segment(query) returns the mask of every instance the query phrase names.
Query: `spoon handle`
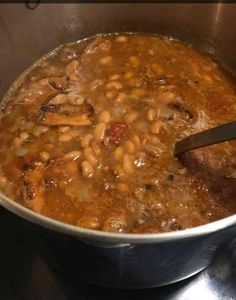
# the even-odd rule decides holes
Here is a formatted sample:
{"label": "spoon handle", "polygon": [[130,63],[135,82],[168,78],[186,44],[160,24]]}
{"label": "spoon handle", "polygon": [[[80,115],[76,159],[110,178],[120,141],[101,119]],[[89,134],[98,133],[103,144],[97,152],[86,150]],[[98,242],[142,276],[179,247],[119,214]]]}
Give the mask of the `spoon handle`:
{"label": "spoon handle", "polygon": [[190,136],[176,143],[175,148],[175,155],[177,156],[188,151],[207,146],[220,143],[226,141],[236,139],[236,121],[232,121],[232,122],[227,123],[198,133]]}

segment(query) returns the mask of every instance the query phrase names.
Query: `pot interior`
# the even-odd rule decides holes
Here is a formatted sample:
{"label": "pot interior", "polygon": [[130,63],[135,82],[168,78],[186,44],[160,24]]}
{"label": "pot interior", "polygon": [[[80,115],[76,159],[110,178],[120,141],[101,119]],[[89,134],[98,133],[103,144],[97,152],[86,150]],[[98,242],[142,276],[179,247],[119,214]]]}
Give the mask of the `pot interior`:
{"label": "pot interior", "polygon": [[1,46],[0,77],[1,86],[0,97],[4,94],[15,78],[26,68],[41,56],[63,43],[74,41],[99,33],[132,31],[137,32],[148,32],[168,35],[191,43],[221,62],[232,71],[236,69],[236,57],[234,51],[234,43],[236,39],[236,25],[234,21],[236,16],[235,4],[224,4],[220,3],[210,4],[108,4],[40,4],[34,9],[29,9],[25,3],[15,5],[7,4],[0,4],[0,42]]}

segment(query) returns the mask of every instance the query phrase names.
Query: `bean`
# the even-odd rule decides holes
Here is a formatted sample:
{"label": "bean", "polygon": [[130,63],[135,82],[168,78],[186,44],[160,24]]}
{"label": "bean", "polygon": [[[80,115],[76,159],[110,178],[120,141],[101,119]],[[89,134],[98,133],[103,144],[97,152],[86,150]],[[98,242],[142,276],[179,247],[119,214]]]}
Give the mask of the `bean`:
{"label": "bean", "polygon": [[145,90],[141,88],[136,88],[138,89],[133,89],[131,93],[132,96],[137,97],[144,96],[145,94]]}
{"label": "bean", "polygon": [[124,154],[123,159],[122,167],[125,172],[129,174],[134,172],[134,167],[133,160],[134,162],[133,155],[128,154]]}
{"label": "bean", "polygon": [[50,158],[50,156],[48,152],[44,151],[40,152],[39,156],[40,154],[40,159],[45,162],[49,160]]}
{"label": "bean", "polygon": [[129,71],[124,74],[124,79],[127,80],[131,79],[134,75],[135,74],[131,71]]}
{"label": "bean", "polygon": [[132,140],[135,144],[138,148],[141,144],[141,143],[140,139],[138,135],[135,135],[131,138]]}
{"label": "bean", "polygon": [[157,116],[157,112],[156,109],[152,108],[150,108],[147,110],[146,117],[149,122],[151,122],[155,120]]}
{"label": "bean", "polygon": [[50,150],[54,149],[54,145],[49,143],[46,143],[44,146],[47,151],[52,151]]}
{"label": "bean", "polygon": [[122,74],[114,74],[110,76],[109,75],[109,80],[111,80],[111,81],[120,79],[121,75]]}
{"label": "bean", "polygon": [[120,92],[114,100],[114,104],[118,105],[120,103],[124,101],[127,97],[127,95],[125,93],[121,92]]}
{"label": "bean", "polygon": [[126,142],[125,140],[124,147],[125,151],[130,154],[134,154],[136,152],[136,148],[134,143],[132,141],[128,140]]}
{"label": "bean", "polygon": [[83,150],[83,155],[86,160],[93,166],[95,166],[98,162],[98,160],[95,155],[93,151],[90,147],[88,147]]}
{"label": "bean", "polygon": [[138,117],[138,112],[134,111],[126,114],[125,114],[124,118],[126,122],[126,123],[130,124],[134,122]]}
{"label": "bean", "polygon": [[83,216],[82,218],[77,221],[76,225],[79,226],[90,229],[96,229],[100,227],[100,225],[97,217],[93,216]]}
{"label": "bean", "polygon": [[33,133],[36,137],[37,137],[44,133],[48,131],[50,129],[46,126],[38,126],[34,128]]}
{"label": "bean", "polygon": [[50,100],[50,104],[58,105],[66,103],[68,100],[68,96],[64,94],[59,94],[57,95],[53,98]]}
{"label": "bean", "polygon": [[138,87],[142,86],[142,82],[140,78],[131,78],[128,82],[128,86],[131,87]]}
{"label": "bean", "polygon": [[159,65],[155,63],[153,63],[151,67],[152,67],[152,69],[156,75],[157,75],[161,76],[163,73],[163,68]]}
{"label": "bean", "polygon": [[90,90],[93,91],[94,91],[99,87],[103,85],[104,81],[100,79],[95,79],[95,80],[91,82],[90,86]]}
{"label": "bean", "polygon": [[91,147],[94,152],[97,156],[101,155],[101,153],[102,153],[97,141],[92,141],[91,143]]}
{"label": "bean", "polygon": [[207,74],[205,74],[202,76],[204,80],[207,84],[212,84],[213,83],[213,79]]}
{"label": "bean", "polygon": [[117,89],[117,90],[122,88],[123,87],[122,83],[116,80],[112,81],[111,81],[106,84],[105,87],[107,90],[113,89]]}
{"label": "bean", "polygon": [[78,73],[77,75],[76,72],[72,72],[69,77],[70,80],[74,81],[78,81],[79,79]]}
{"label": "bean", "polygon": [[105,65],[107,65],[111,63],[112,61],[112,56],[106,56],[104,57],[99,60],[100,64]]}
{"label": "bean", "polygon": [[15,137],[12,142],[13,143],[13,147],[15,148],[19,148],[21,146],[22,142],[22,141],[19,137]]}
{"label": "bean", "polygon": [[84,103],[84,97],[80,95],[79,95],[75,98],[69,98],[68,101],[71,105],[76,105],[74,106],[79,105],[80,105]]}
{"label": "bean", "polygon": [[71,129],[70,128],[69,126],[62,126],[58,128],[58,132],[63,133],[67,132]]}
{"label": "bean", "polygon": [[82,148],[84,148],[88,147],[93,138],[93,135],[91,134],[85,134],[82,138],[80,143]]}
{"label": "bean", "polygon": [[82,175],[86,178],[93,176],[94,172],[93,166],[87,161],[83,161],[81,164],[82,170]]}
{"label": "bean", "polygon": [[106,98],[109,99],[113,99],[115,96],[116,95],[115,92],[111,91],[106,91],[105,94]]}
{"label": "bean", "polygon": [[124,152],[123,147],[119,146],[115,149],[114,154],[114,156],[115,160],[120,161],[122,160]]}
{"label": "bean", "polygon": [[150,129],[151,133],[154,134],[158,134],[160,130],[162,125],[163,125],[161,121],[159,119],[158,121],[154,121],[151,126]]}
{"label": "bean", "polygon": [[116,39],[117,42],[121,42],[122,43],[127,42],[128,38],[125,36],[118,36]]}
{"label": "bean", "polygon": [[102,141],[104,139],[105,135],[106,127],[106,123],[104,122],[99,122],[95,127],[93,131],[93,135],[95,139],[95,140],[100,141]]}
{"label": "bean", "polygon": [[66,66],[65,71],[66,75],[69,77],[71,74],[72,73],[77,69],[78,69],[79,65],[79,61],[78,60],[74,60],[72,61]]}
{"label": "bean", "polygon": [[134,56],[130,56],[129,59],[130,63],[135,67],[138,67],[140,65],[140,61],[139,61],[138,57]]}
{"label": "bean", "polygon": [[7,178],[4,176],[0,176],[0,188],[4,188],[7,184]]}
{"label": "bean", "polygon": [[166,103],[168,103],[174,100],[175,98],[175,94],[172,92],[166,92],[159,95],[160,100]]}
{"label": "bean", "polygon": [[20,138],[22,142],[28,139],[29,138],[29,134],[26,132],[21,132],[20,134]]}
{"label": "bean", "polygon": [[65,154],[63,158],[63,160],[68,161],[73,160],[73,161],[78,159],[81,155],[82,154],[81,151],[78,151],[74,150],[76,151],[71,151]]}
{"label": "bean", "polygon": [[185,175],[187,172],[187,168],[184,167],[179,169],[178,168],[177,173],[181,175]]}
{"label": "bean", "polygon": [[68,133],[65,133],[61,134],[58,138],[59,142],[67,142],[71,140],[72,139],[72,135]]}
{"label": "bean", "polygon": [[153,49],[149,49],[148,52],[149,55],[153,56],[154,54],[154,50]]}
{"label": "bean", "polygon": [[117,187],[120,192],[128,192],[129,191],[129,187],[128,184],[121,182],[120,182]]}
{"label": "bean", "polygon": [[101,111],[101,112],[99,116],[99,121],[101,122],[108,123],[110,121],[111,117],[110,112],[106,110],[105,110]]}

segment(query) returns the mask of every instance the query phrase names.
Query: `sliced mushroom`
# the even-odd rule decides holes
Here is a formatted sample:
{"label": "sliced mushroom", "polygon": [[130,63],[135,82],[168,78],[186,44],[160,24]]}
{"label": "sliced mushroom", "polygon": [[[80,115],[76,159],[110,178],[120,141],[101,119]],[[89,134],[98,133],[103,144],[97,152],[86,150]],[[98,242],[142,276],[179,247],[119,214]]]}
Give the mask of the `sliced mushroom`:
{"label": "sliced mushroom", "polygon": [[88,114],[84,113],[85,114],[75,114],[68,116],[61,115],[54,113],[48,112],[45,116],[43,121],[43,124],[47,125],[56,126],[60,125],[69,126],[87,126],[92,124],[92,122],[89,118]]}

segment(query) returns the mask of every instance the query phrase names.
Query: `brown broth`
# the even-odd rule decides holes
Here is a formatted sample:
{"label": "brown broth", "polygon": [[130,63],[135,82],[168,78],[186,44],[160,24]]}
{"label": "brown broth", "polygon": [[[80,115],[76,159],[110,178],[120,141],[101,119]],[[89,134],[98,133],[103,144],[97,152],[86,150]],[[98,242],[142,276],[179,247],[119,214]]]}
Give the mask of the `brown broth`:
{"label": "brown broth", "polygon": [[163,232],[188,228],[207,223],[234,214],[236,209],[236,142],[228,142],[188,153],[180,161],[173,157],[174,143],[188,135],[236,119],[236,103],[235,80],[214,61],[191,46],[170,38],[145,34],[113,34],[93,37],[87,40],[61,46],[39,61],[15,83],[6,97],[0,118],[0,188],[6,195],[36,212],[61,221],[83,227],[105,231],[142,233],[149,232]]}

